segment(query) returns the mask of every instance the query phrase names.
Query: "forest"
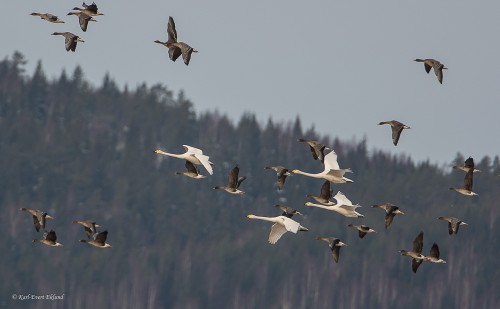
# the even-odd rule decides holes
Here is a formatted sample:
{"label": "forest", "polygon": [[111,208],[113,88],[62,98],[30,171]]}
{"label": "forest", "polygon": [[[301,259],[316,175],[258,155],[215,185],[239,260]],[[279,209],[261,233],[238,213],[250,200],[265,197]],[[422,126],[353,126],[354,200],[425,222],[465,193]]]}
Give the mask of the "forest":
{"label": "forest", "polygon": [[[5,239],[0,243],[1,259],[0,308],[58,308],[443,308],[493,308],[499,306],[500,266],[500,239],[497,232],[500,227],[500,161],[498,154],[474,159],[481,172],[474,174],[474,197],[460,195],[448,188],[462,185],[464,173],[450,167],[462,163],[470,154],[453,153],[447,169],[403,155],[392,155],[376,150],[368,150],[366,140],[345,140],[333,134],[320,134],[313,128],[303,128],[299,118],[284,122],[273,121],[272,117],[261,124],[251,112],[233,120],[216,110],[195,112],[195,106],[184,92],[174,93],[165,85],[140,85],[133,89],[118,87],[108,74],[98,86],[86,81],[82,67],[53,79],[46,78],[41,61],[32,75],[25,72],[25,57],[17,52],[0,61],[0,201],[2,212],[0,227]],[[313,160],[307,146],[296,141],[300,138],[316,139],[335,150],[341,167],[352,168],[352,184],[332,184],[333,192],[341,191],[362,207],[357,209],[365,218],[346,218],[336,213],[305,206],[306,194],[318,194],[323,181],[299,175],[288,177],[283,191],[276,189],[276,173],[263,168],[269,165],[282,165],[290,169],[318,172],[323,169],[321,163]],[[247,214],[278,216],[280,212],[274,204],[284,204],[299,210],[305,216],[293,217],[310,231],[296,234],[286,233],[275,246],[267,242],[271,223],[246,219]],[[184,170],[184,161],[152,153],[156,149],[181,154],[183,143],[203,149],[213,163],[214,174],[204,179],[193,179],[174,174]],[[415,275],[411,270],[411,258],[399,256],[399,249],[411,249],[413,240],[420,231],[424,232],[424,255],[437,242],[446,264],[424,263]],[[55,218],[47,221],[47,229],[55,230],[63,247],[51,247],[31,241],[44,233],[34,231],[32,216],[20,211],[21,207],[42,209]],[[80,225],[72,224],[72,220],[94,220],[109,232],[107,241],[113,248],[100,249],[78,242],[86,237]],[[228,172],[236,165],[247,179],[242,185],[245,195],[231,195],[212,187],[227,183]],[[397,216],[389,229],[384,229],[384,212],[370,206],[386,202],[398,205],[405,215]],[[316,240],[316,236],[335,236],[349,245],[341,249],[339,262],[335,263],[326,243]],[[447,223],[436,219],[440,216],[454,216],[468,223],[455,235],[448,235]],[[12,294],[65,295],[63,300],[12,300]],[[346,227],[350,223],[367,225],[378,231],[360,239],[356,230]]]}

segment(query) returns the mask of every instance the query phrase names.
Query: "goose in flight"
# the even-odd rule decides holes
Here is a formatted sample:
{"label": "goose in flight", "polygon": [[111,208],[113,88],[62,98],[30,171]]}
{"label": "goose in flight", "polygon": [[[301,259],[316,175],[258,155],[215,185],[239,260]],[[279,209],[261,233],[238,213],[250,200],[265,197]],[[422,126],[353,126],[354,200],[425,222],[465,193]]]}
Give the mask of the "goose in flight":
{"label": "goose in flight", "polygon": [[322,162],[323,164],[324,158],[324,151],[326,147],[326,146],[318,142],[319,141],[312,140],[298,139],[297,141],[299,142],[308,144],[310,148],[311,153],[314,159],[314,160],[318,160]]}
{"label": "goose in flight", "polygon": [[163,45],[168,48],[169,52],[169,57],[174,63],[181,54],[186,65],[189,65],[192,53],[196,53],[199,52],[187,44],[183,42],[177,42],[177,34],[174,21],[172,17],[169,17],[167,28],[168,41],[164,42],[157,40],[153,42]]}
{"label": "goose in flight", "polygon": [[284,205],[283,205],[278,204],[274,206],[278,208],[279,208],[283,211],[282,216],[284,216],[288,218],[292,218],[294,214],[295,215],[303,215],[298,211],[292,208],[288,207]]}
{"label": "goose in flight", "polygon": [[465,172],[467,172],[471,169],[473,169],[473,172],[481,172],[480,170],[476,169],[475,169],[474,165],[474,161],[472,157],[469,157],[466,161],[465,159],[464,165],[457,166],[453,166],[453,169],[456,169],[461,170]]}
{"label": "goose in flight", "polygon": [[333,205],[329,206],[307,202],[303,205],[310,206],[314,207],[321,208],[339,213],[346,217],[363,217],[365,216],[359,213],[354,209],[361,207],[360,205],[353,205],[351,201],[341,192],[339,191],[334,197],[337,203]]}
{"label": "goose in flight", "polygon": [[410,127],[405,125],[402,123],[398,121],[394,120],[390,121],[388,121],[380,122],[379,125],[389,124],[391,127],[392,133],[392,137],[393,143],[395,146],[397,145],[400,138],[401,132],[402,134],[403,129],[410,129]]}
{"label": "goose in flight", "polygon": [[392,222],[394,218],[397,214],[404,215],[404,213],[398,209],[400,208],[390,203],[386,203],[384,204],[379,204],[371,206],[374,208],[379,208],[384,210],[386,214],[385,215],[385,228],[388,229],[392,223]]}
{"label": "goose in flight", "polygon": [[438,217],[437,219],[445,221],[449,222],[448,223],[448,229],[449,235],[456,234],[457,234],[460,226],[463,225],[468,225],[468,224],[454,217]]}
{"label": "goose in flight", "polygon": [[46,245],[53,246],[63,246],[61,243],[57,242],[57,237],[55,231],[51,230],[50,231],[45,233],[43,239],[34,239],[33,242],[38,242],[42,243]]}
{"label": "goose in flight", "polygon": [[78,42],[86,42],[83,40],[78,36],[70,32],[55,32],[51,34],[54,35],[60,35],[65,37],[65,45],[66,51],[70,51],[75,52],[77,45]]}
{"label": "goose in flight", "polygon": [[36,12],[29,14],[33,16],[38,16],[42,19],[48,21],[52,23],[65,23],[64,21],[60,19],[56,16],[49,13],[34,13]]}
{"label": "goose in flight", "polygon": [[41,229],[45,229],[46,218],[47,219],[53,219],[53,217],[52,217],[45,212],[40,210],[32,209],[22,207],[24,208],[20,208],[21,211],[25,211],[30,213],[32,215],[35,228],[38,233]]}
{"label": "goose in flight", "polygon": [[320,196],[316,196],[309,194],[306,196],[313,199],[319,203],[326,206],[330,206],[335,205],[330,199],[332,198],[332,191],[330,187],[330,183],[327,179],[321,187]]}
{"label": "goose in flight", "polygon": [[98,21],[94,19],[94,18],[88,15],[83,12],[79,11],[80,12],[71,12],[66,15],[74,15],[78,16],[79,20],[79,24],[82,31],[86,32],[88,25],[89,21],[96,22]]}
{"label": "goose in flight", "polygon": [[266,221],[273,222],[275,223],[272,225],[268,240],[270,244],[274,244],[287,232],[291,232],[295,234],[299,231],[308,231],[308,229],[302,226],[297,222],[292,219],[288,218],[284,216],[270,217],[257,216],[252,214],[248,214],[246,218],[262,220]]}
{"label": "goose in flight", "polygon": [[402,256],[407,256],[412,258],[412,270],[415,274],[416,273],[418,268],[422,262],[425,258],[426,257],[421,254],[423,247],[423,232],[420,232],[414,240],[413,243],[413,247],[412,251],[401,250],[398,252],[400,252]]}
{"label": "goose in flight", "polygon": [[245,194],[245,192],[238,189],[243,181],[247,178],[246,176],[238,177],[239,172],[239,168],[240,167],[236,166],[230,171],[228,178],[228,185],[222,186],[216,186],[212,189],[220,189],[232,194]]}
{"label": "goose in flight", "polygon": [[377,232],[373,229],[365,225],[360,225],[348,224],[348,227],[351,227],[357,229],[359,233],[359,237],[362,238],[364,238],[365,237],[367,233],[372,233],[372,232],[376,233]]}
{"label": "goose in flight", "polygon": [[86,232],[88,239],[92,239],[93,237],[97,232],[97,228],[101,226],[95,222],[94,222],[90,220],[76,220],[71,223],[78,224],[79,224],[83,226],[85,232]]}
{"label": "goose in flight", "polygon": [[321,240],[327,242],[329,246],[333,256],[335,262],[338,263],[339,259],[340,249],[340,247],[348,245],[344,243],[338,239],[333,237],[318,237],[320,236],[316,237],[317,240]]}
{"label": "goose in flight", "polygon": [[177,175],[183,175],[191,178],[198,179],[206,178],[208,176],[202,175],[201,176],[199,169],[196,168],[191,162],[186,160],[185,162],[185,166],[187,170],[186,172],[176,172]]}
{"label": "goose in flight", "polygon": [[212,175],[213,171],[212,167],[213,163],[209,161],[209,156],[204,155],[202,150],[188,145],[183,145],[186,152],[181,154],[175,154],[169,153],[159,150],[154,150],[155,153],[169,156],[185,160],[197,165],[203,165],[210,175]]}
{"label": "goose in flight", "polygon": [[469,169],[464,178],[464,186],[461,188],[457,188],[451,187],[450,190],[453,190],[461,194],[468,196],[477,196],[478,194],[472,191],[473,183],[473,174],[474,170],[473,169]]}
{"label": "goose in flight", "polygon": [[107,236],[108,234],[108,230],[101,232],[94,235],[94,239],[88,240],[80,240],[80,242],[86,243],[93,246],[100,248],[110,248],[112,247],[110,244],[106,243]]}
{"label": "goose in flight", "polygon": [[430,254],[427,256],[425,256],[425,260],[434,263],[446,263],[446,261],[440,258],[440,253],[438,245],[435,243],[434,243],[430,250]]}
{"label": "goose in flight", "polygon": [[89,16],[94,16],[105,15],[99,12],[97,6],[94,1],[92,4],[88,5],[83,2],[83,8],[74,7],[73,10],[79,11]]}
{"label": "goose in flight", "polygon": [[267,169],[274,170],[277,174],[277,184],[278,190],[282,190],[284,186],[285,182],[287,176],[292,176],[292,174],[287,169],[282,166],[267,166],[263,169]]}
{"label": "goose in flight", "polygon": [[443,76],[443,72],[442,70],[448,69],[443,64],[436,60],[432,59],[416,59],[413,61],[419,62],[423,62],[426,72],[429,73],[431,69],[434,69],[434,72],[437,77],[438,81],[442,84]]}
{"label": "goose in flight", "polygon": [[337,161],[337,155],[333,149],[325,148],[331,152],[325,155],[323,164],[325,168],[323,172],[314,174],[301,171],[297,169],[292,170],[291,172],[294,173],[315,178],[327,180],[331,182],[339,184],[342,183],[351,183],[354,181],[343,176],[346,172],[352,173],[351,169],[340,169],[339,165]]}

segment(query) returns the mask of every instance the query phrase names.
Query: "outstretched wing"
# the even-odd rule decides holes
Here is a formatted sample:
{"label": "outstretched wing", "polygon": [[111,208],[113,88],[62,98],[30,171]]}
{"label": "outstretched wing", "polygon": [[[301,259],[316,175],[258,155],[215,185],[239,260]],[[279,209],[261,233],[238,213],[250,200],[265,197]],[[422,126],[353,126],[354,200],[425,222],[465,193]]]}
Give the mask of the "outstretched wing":
{"label": "outstretched wing", "polygon": [[440,254],[438,245],[435,243],[434,243],[430,250],[430,252],[429,256],[434,257],[434,258],[439,259]]}
{"label": "outstretched wing", "polygon": [[95,241],[101,243],[103,245],[105,244],[107,237],[108,233],[107,229],[106,231],[101,232],[96,235],[95,237]]}
{"label": "outstretched wing", "polygon": [[392,134],[393,144],[396,145],[397,145],[400,138],[400,136],[404,128],[404,126],[402,125],[394,125],[396,126],[392,126]]}
{"label": "outstretched wing", "polygon": [[274,223],[272,227],[269,236],[269,240],[268,238],[269,243],[274,244],[282,237],[282,235],[286,233],[287,231],[287,229],[283,226],[277,223]]}
{"label": "outstretched wing", "polygon": [[284,223],[286,230],[293,233],[297,233],[300,227],[300,224],[292,219],[288,218],[284,218]]}
{"label": "outstretched wing", "polygon": [[474,169],[474,161],[472,157],[470,157],[466,160],[465,161],[464,166],[468,168],[470,168]]}
{"label": "outstretched wing", "polygon": [[183,149],[184,148],[186,152],[196,154],[203,154],[203,151],[200,149],[187,145],[183,145]]}
{"label": "outstretched wing", "polygon": [[412,251],[416,253],[420,253],[421,254],[423,247],[423,232],[420,232],[414,240],[413,243],[413,249]]}
{"label": "outstretched wing", "polygon": [[49,231],[45,237],[45,239],[49,241],[56,242],[57,238],[55,231],[51,230],[52,231]]}
{"label": "outstretched wing", "polygon": [[177,42],[177,34],[174,21],[172,17],[170,16],[168,21],[167,30],[168,39],[167,42]]}
{"label": "outstretched wing", "polygon": [[423,260],[419,259],[412,259],[412,270],[415,274],[416,273],[420,265],[422,264]]}
{"label": "outstretched wing", "polygon": [[209,156],[204,155],[200,153],[195,153],[194,155],[201,163],[209,173],[211,175],[213,174],[213,170],[211,164],[211,163],[209,160]]}
{"label": "outstretched wing", "polygon": [[473,173],[474,169],[472,167],[466,174],[464,178],[464,189],[471,191],[472,191],[473,181]]}
{"label": "outstretched wing", "polygon": [[238,184],[238,180],[239,168],[240,167],[236,166],[230,171],[228,178],[228,186],[232,188],[237,188]]}
{"label": "outstretched wing", "polygon": [[324,160],[325,170],[338,170],[340,169],[339,165],[337,161],[337,155],[333,149],[331,149],[331,150],[328,154],[324,156]]}
{"label": "outstretched wing", "polygon": [[198,170],[195,167],[191,162],[186,160],[185,165],[186,168],[188,172],[198,174]]}
{"label": "outstretched wing", "polygon": [[338,192],[334,197],[334,198],[337,202],[338,207],[339,206],[342,205],[353,206],[352,203],[342,192],[338,191]]}
{"label": "outstretched wing", "polygon": [[175,62],[180,55],[182,54],[181,49],[175,46],[170,46],[169,49],[169,58],[173,61]]}
{"label": "outstretched wing", "polygon": [[329,200],[332,198],[332,194],[331,190],[330,183],[327,179],[322,186],[320,194],[321,197],[327,200]]}

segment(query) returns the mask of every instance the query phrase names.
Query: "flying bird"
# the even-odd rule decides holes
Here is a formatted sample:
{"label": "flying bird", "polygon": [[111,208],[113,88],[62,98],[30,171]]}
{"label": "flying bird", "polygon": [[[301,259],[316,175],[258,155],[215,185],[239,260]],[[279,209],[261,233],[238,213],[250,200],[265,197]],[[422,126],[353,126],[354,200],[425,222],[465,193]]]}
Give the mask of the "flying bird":
{"label": "flying bird", "polygon": [[64,21],[60,19],[56,16],[49,13],[34,13],[36,12],[29,14],[33,16],[38,16],[42,19],[48,21],[52,23],[64,23]]}
{"label": "flying bird", "polygon": [[339,184],[342,183],[352,183],[352,180],[345,177],[344,178],[344,174],[348,172],[352,173],[351,169],[340,169],[339,165],[337,161],[337,155],[333,149],[325,148],[331,152],[325,155],[323,164],[324,163],[325,170],[322,172],[314,174],[305,172],[295,169],[290,172],[294,173],[299,174],[310,177],[327,180],[331,182]]}
{"label": "flying bird", "polygon": [[46,218],[47,219],[53,219],[53,217],[52,217],[45,212],[40,210],[32,209],[22,207],[24,208],[20,208],[21,211],[25,211],[30,213],[32,215],[35,228],[38,233],[41,229],[45,229]]}
{"label": "flying bird", "polygon": [[181,54],[186,65],[189,65],[192,53],[196,53],[199,52],[187,44],[183,42],[177,42],[177,34],[174,21],[172,17],[169,17],[167,28],[168,41],[164,42],[157,40],[153,42],[163,45],[168,48],[169,52],[169,57],[174,63]]}
{"label": "flying bird", "polygon": [[245,192],[238,189],[243,181],[247,178],[246,176],[238,177],[239,172],[239,168],[240,167],[236,166],[230,171],[228,178],[228,184],[224,186],[216,186],[212,189],[221,189],[229,193],[234,194],[245,194]]}
{"label": "flying bird", "polygon": [[469,169],[464,178],[464,184],[462,188],[457,188],[451,187],[450,190],[453,190],[461,194],[468,196],[477,196],[478,194],[472,191],[473,183],[473,175],[474,171],[473,169]]}
{"label": "flying bird", "polygon": [[44,238],[42,239],[34,239],[33,242],[38,242],[42,243],[46,245],[53,246],[63,246],[61,243],[57,242],[57,237],[55,231],[51,230],[49,232],[45,232],[44,234]]}
{"label": "flying bird", "polygon": [[440,84],[442,84],[443,76],[443,70],[448,69],[443,64],[436,60],[432,59],[416,59],[413,61],[419,62],[423,62],[426,72],[429,73],[431,69],[434,69],[434,72]]}
{"label": "flying bird", "polygon": [[354,228],[358,230],[360,239],[365,237],[367,233],[375,233],[377,232],[373,229],[365,225],[360,225],[348,224],[348,226]]}
{"label": "flying bird", "polygon": [[332,191],[330,187],[330,183],[327,179],[321,187],[320,196],[316,196],[309,194],[306,196],[313,199],[319,203],[327,206],[336,205],[330,200],[332,197]]}
{"label": "flying bird", "polygon": [[277,182],[278,190],[282,190],[284,186],[285,182],[287,176],[292,176],[292,174],[285,168],[281,166],[267,166],[263,169],[267,169],[274,170],[277,174]]}
{"label": "flying bird", "polygon": [[468,224],[454,217],[438,217],[437,219],[445,221],[449,222],[448,223],[448,229],[449,235],[456,234],[457,234],[460,226],[463,225],[468,225]]}
{"label": "flying bird", "polygon": [[353,205],[351,201],[341,192],[339,191],[334,197],[337,203],[333,205],[328,206],[320,204],[316,204],[309,202],[307,202],[303,205],[326,209],[327,210],[334,211],[343,215],[347,217],[363,217],[365,216],[359,213],[354,209],[361,207],[360,205]]}
{"label": "flying bird", "polygon": [[413,247],[412,251],[401,250],[398,252],[400,252],[402,256],[407,256],[412,258],[412,270],[415,274],[416,273],[418,268],[422,262],[425,258],[426,257],[421,254],[423,247],[423,232],[420,232],[414,240],[413,243]]}
{"label": "flying bird", "polygon": [[453,165],[453,169],[456,169],[461,170],[467,172],[471,169],[473,169],[473,172],[481,172],[480,170],[476,169],[475,169],[474,165],[474,161],[472,157],[469,157],[466,161],[465,159],[464,165],[456,166],[458,165],[454,166]]}
{"label": "flying bird", "polygon": [[268,240],[270,244],[274,244],[287,232],[291,232],[295,234],[299,231],[308,231],[308,229],[302,226],[297,222],[292,219],[288,218],[284,216],[270,217],[257,216],[252,214],[246,216],[250,219],[257,219],[275,223],[272,225]]}
{"label": "flying bird", "polygon": [[93,239],[89,240],[80,240],[80,242],[86,243],[93,246],[100,248],[110,248],[112,247],[110,244],[106,243],[108,232],[106,229],[105,231],[95,234]]}
{"label": "flying bird", "polygon": [[278,204],[274,206],[278,208],[279,208],[283,211],[282,216],[284,216],[288,218],[292,218],[294,214],[295,215],[303,215],[300,212],[292,208],[288,207],[284,205],[283,205]]}
{"label": "flying bird", "polygon": [[397,145],[400,138],[401,132],[402,134],[403,129],[410,129],[410,127],[405,125],[402,123],[398,121],[394,120],[390,121],[388,121],[380,122],[379,125],[389,124],[391,127],[392,133],[392,137],[393,143],[395,146]]}
{"label": "flying bird", "polygon": [[73,10],[79,11],[87,15],[92,16],[94,16],[105,15],[99,12],[98,13],[98,8],[94,1],[91,5],[84,4],[86,3],[84,1],[83,4],[83,8],[74,7]]}
{"label": "flying bird", "polygon": [[344,243],[339,239],[332,237],[318,237],[320,236],[316,237],[317,240],[321,240],[327,242],[329,246],[333,256],[335,262],[338,263],[339,259],[340,249],[340,247],[348,245]]}
{"label": "flying bird", "polygon": [[71,12],[66,15],[73,15],[78,16],[79,20],[79,24],[82,31],[86,32],[88,25],[89,21],[96,22],[98,21],[94,19],[94,18],[88,15],[83,12],[79,11],[80,12]]}
{"label": "flying bird", "polygon": [[386,203],[384,204],[379,204],[371,206],[374,208],[379,208],[384,210],[386,214],[385,215],[385,228],[388,229],[392,223],[392,222],[394,218],[397,214],[404,215],[404,213],[398,209],[400,208],[390,203]]}
{"label": "flying bird", "polygon": [[425,256],[425,260],[434,263],[446,263],[446,261],[440,258],[440,253],[438,245],[435,243],[434,243],[430,250],[430,254],[427,256]]}
{"label": "flying bird", "polygon": [[159,150],[154,150],[155,153],[173,157],[185,160],[197,165],[203,165],[210,175],[212,175],[213,171],[212,167],[213,163],[209,161],[209,156],[204,155],[202,150],[188,145],[183,145],[186,152],[181,154],[175,154],[169,153]]}
{"label": "flying bird", "polygon": [[97,228],[101,226],[95,222],[90,220],[76,220],[71,223],[82,225],[86,234],[89,239],[92,239],[93,237],[97,232]]}
{"label": "flying bird", "polygon": [[185,162],[185,166],[187,170],[188,171],[182,172],[176,172],[176,175],[183,175],[191,178],[198,179],[206,178],[208,176],[202,175],[201,176],[199,169],[196,168],[191,162],[186,160]]}
{"label": "flying bird", "polygon": [[65,40],[65,45],[66,51],[70,51],[75,52],[77,45],[78,42],[86,42],[83,40],[78,36],[70,32],[55,32],[51,34],[54,35],[59,35],[64,36]]}

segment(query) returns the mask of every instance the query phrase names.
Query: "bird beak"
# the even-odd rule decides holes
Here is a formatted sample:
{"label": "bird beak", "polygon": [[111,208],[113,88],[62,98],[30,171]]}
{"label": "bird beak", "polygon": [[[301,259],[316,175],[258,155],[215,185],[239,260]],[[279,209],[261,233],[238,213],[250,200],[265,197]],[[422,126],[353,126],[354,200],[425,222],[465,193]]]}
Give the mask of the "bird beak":
{"label": "bird beak", "polygon": [[160,150],[154,150],[154,153],[160,153]]}
{"label": "bird beak", "polygon": [[250,218],[251,218],[255,215],[249,214],[245,217]]}

